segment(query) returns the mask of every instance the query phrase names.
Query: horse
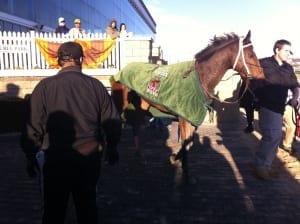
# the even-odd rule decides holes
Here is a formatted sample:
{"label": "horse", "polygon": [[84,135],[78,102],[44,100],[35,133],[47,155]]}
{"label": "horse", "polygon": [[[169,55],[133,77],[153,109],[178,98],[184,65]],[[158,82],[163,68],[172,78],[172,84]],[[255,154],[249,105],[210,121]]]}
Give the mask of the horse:
{"label": "horse", "polygon": [[[169,157],[172,164],[176,161],[180,161],[183,173],[188,174],[187,152],[193,143],[193,138],[197,127],[203,122],[207,109],[208,101],[215,98],[212,93],[217,84],[219,83],[227,70],[232,69],[239,73],[242,78],[247,80],[252,79],[264,79],[264,74],[252,45],[251,38],[251,31],[249,30],[245,38],[233,33],[228,33],[221,36],[214,36],[210,41],[206,48],[195,54],[195,60],[191,62],[178,63],[178,65],[158,65],[147,63],[131,63],[126,66],[114,77],[115,81],[112,85],[112,95],[115,100],[121,91],[121,100],[115,102],[119,107],[120,112],[124,111],[128,104],[128,92],[133,91],[140,97],[139,106],[146,111],[150,111],[151,108],[163,113],[173,115],[178,118],[178,123],[180,142],[180,149]],[[168,82],[168,78],[175,75],[179,80],[176,88],[171,88],[163,89],[163,84]],[[189,105],[187,107],[188,112],[184,111],[179,111],[179,107],[190,100],[192,98],[199,101],[196,109]],[[154,75],[148,75],[140,81],[136,80],[138,76],[142,76],[143,73],[148,73],[150,70]],[[160,102],[156,100],[162,94],[166,93],[166,98]],[[186,99],[182,96],[174,97],[181,92],[190,96]],[[184,87],[186,79],[191,79],[193,82]],[[192,89],[197,92],[193,94],[188,93]],[[146,90],[147,93],[142,93],[141,88]],[[127,73],[128,80],[124,80]],[[187,114],[191,110],[193,114]],[[174,66],[178,66],[175,70]]]}

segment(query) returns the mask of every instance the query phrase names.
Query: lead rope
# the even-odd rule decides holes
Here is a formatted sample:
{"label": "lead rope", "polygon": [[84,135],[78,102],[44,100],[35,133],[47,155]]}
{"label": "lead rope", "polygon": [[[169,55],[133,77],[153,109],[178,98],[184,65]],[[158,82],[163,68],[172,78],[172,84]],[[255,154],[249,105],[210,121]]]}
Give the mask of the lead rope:
{"label": "lead rope", "polygon": [[296,128],[300,128],[300,127],[297,123],[297,119],[300,115],[299,112],[300,108],[300,104],[298,102],[298,105],[294,107],[293,106],[292,120],[296,127]]}

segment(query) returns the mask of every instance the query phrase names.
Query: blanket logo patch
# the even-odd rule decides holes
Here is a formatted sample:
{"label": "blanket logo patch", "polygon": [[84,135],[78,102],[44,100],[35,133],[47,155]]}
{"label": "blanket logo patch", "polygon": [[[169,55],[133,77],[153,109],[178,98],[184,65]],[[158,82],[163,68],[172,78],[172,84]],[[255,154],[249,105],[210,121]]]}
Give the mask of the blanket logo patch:
{"label": "blanket logo patch", "polygon": [[160,89],[162,85],[164,78],[165,80],[168,76],[168,71],[166,67],[162,66],[163,67],[158,67],[154,72],[154,76],[149,82],[147,85],[146,92],[151,94],[152,95],[156,97],[159,95]]}

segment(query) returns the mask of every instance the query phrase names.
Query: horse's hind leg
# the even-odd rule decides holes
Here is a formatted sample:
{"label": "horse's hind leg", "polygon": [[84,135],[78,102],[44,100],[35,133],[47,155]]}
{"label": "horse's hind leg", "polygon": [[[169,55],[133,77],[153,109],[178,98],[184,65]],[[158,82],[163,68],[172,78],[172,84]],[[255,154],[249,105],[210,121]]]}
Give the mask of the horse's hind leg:
{"label": "horse's hind leg", "polygon": [[192,147],[194,138],[195,127],[190,123],[184,120],[180,119],[179,121],[179,125],[181,138],[182,146],[181,144],[181,149],[177,155],[176,154],[176,159],[179,160],[181,160],[182,164],[182,168],[185,175],[188,176],[188,156],[187,154],[190,148]]}
{"label": "horse's hind leg", "polygon": [[181,143],[179,131],[179,126],[178,121],[173,120],[168,126],[169,137],[168,138],[166,142],[166,145],[172,150],[172,154],[177,154],[179,151],[181,147]]}

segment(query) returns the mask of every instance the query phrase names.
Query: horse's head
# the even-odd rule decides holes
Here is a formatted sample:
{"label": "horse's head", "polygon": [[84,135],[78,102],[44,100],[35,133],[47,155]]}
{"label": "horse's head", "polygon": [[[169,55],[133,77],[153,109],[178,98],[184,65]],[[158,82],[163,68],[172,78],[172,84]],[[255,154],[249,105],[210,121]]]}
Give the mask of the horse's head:
{"label": "horse's head", "polygon": [[250,39],[251,35],[251,31],[249,31],[245,38],[239,38],[238,49],[237,55],[233,64],[233,70],[235,70],[244,78],[249,78],[262,79],[264,78],[264,74],[261,66],[255,52],[254,52],[252,44]]}

